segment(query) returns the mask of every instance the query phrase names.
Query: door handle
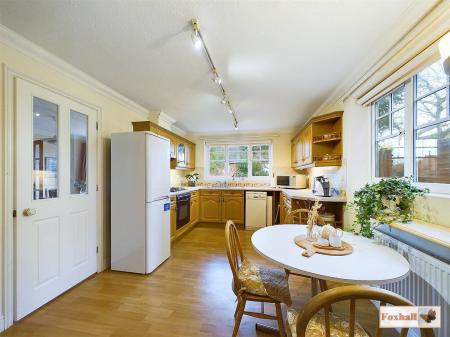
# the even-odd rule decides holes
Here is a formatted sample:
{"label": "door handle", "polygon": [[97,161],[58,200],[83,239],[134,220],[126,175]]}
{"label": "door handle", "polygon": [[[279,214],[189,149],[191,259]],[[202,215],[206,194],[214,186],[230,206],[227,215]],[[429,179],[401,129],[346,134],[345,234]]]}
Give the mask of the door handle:
{"label": "door handle", "polygon": [[24,208],[23,215],[26,216],[32,216],[36,214],[36,210],[31,208],[26,208],[25,210]]}

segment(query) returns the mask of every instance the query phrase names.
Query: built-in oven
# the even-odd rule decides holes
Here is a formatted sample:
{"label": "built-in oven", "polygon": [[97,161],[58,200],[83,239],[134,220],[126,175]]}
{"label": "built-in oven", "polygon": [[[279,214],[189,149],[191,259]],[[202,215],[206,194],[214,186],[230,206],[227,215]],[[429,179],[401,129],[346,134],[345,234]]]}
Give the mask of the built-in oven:
{"label": "built-in oven", "polygon": [[190,202],[191,194],[189,193],[183,193],[176,196],[176,228],[177,230],[189,223],[190,219]]}

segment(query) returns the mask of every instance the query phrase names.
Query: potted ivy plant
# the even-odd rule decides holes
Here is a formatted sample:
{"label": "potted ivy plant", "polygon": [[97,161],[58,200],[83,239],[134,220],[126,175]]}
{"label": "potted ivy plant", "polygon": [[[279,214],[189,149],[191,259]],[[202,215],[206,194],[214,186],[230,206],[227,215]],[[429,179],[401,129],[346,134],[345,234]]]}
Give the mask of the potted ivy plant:
{"label": "potted ivy plant", "polygon": [[188,186],[193,187],[195,187],[197,182],[199,179],[199,174],[197,173],[192,173],[194,174],[189,174],[185,175],[185,179],[186,178],[188,182]]}
{"label": "potted ivy plant", "polygon": [[407,222],[411,220],[413,211],[413,204],[416,197],[425,195],[430,190],[418,188],[414,186],[412,178],[404,178],[393,177],[382,179],[378,182],[366,185],[354,193],[354,201],[347,206],[354,210],[356,217],[353,226],[353,231],[357,234],[370,238],[374,236],[373,228],[382,223],[389,224],[395,221]]}

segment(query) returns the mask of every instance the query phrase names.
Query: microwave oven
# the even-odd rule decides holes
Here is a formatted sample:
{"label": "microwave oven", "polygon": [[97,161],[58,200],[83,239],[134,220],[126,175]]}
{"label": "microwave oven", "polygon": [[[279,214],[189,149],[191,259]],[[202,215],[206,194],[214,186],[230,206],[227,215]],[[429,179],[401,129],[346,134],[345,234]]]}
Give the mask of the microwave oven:
{"label": "microwave oven", "polygon": [[275,179],[276,186],[282,188],[296,188],[300,189],[307,188],[307,180],[306,175],[277,175]]}

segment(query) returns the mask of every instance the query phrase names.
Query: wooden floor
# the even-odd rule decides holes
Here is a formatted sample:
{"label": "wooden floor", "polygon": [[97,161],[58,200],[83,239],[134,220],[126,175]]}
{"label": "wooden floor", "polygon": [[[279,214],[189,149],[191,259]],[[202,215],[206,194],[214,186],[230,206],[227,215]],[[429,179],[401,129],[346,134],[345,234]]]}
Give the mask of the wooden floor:
{"label": "wooden floor", "polygon": [[[224,248],[224,228],[205,226],[198,226],[173,245],[171,258],[149,276],[107,271],[94,276],[17,323],[0,336],[79,337],[99,336],[126,337],[152,336],[157,337],[176,337],[231,336],[234,320],[235,298],[231,290],[231,276]],[[294,276],[289,282],[296,306],[301,307],[310,297],[310,286],[308,281]],[[368,302],[357,305],[359,322],[371,331],[377,320],[376,309]],[[255,322],[262,321],[244,316],[238,336],[261,337],[269,335],[255,331]],[[246,253],[251,259],[260,263],[268,264],[252,250],[250,240],[251,232],[241,231],[241,237]],[[348,305],[333,309],[348,312]],[[258,309],[260,305],[250,304],[250,308]]]}

